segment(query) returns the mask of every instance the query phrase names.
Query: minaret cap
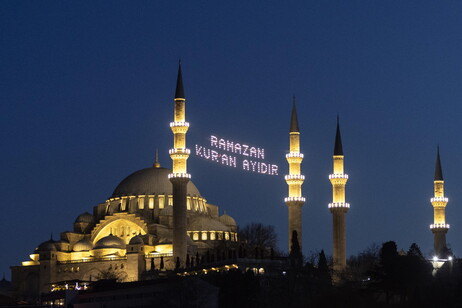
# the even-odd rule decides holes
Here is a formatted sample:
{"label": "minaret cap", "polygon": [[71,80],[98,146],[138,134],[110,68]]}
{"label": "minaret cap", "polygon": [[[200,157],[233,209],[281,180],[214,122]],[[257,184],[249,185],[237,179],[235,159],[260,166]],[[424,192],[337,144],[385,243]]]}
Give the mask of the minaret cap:
{"label": "minaret cap", "polygon": [[441,165],[439,149],[439,145],[438,144],[437,151],[437,156],[436,160],[435,173],[434,180],[437,181],[443,181],[443,177]]}
{"label": "minaret cap", "polygon": [[337,114],[337,125],[335,141],[334,151],[334,155],[344,155],[343,153],[343,149],[342,145],[340,129],[339,124],[339,117]]}
{"label": "minaret cap", "polygon": [[175,98],[181,98],[185,99],[185,97],[183,85],[182,74],[181,65],[181,61],[179,61],[178,75],[177,80],[175,96]]}
{"label": "minaret cap", "polygon": [[299,132],[299,129],[297,115],[295,101],[295,96],[293,96],[293,105],[291,118],[290,127],[290,132]]}

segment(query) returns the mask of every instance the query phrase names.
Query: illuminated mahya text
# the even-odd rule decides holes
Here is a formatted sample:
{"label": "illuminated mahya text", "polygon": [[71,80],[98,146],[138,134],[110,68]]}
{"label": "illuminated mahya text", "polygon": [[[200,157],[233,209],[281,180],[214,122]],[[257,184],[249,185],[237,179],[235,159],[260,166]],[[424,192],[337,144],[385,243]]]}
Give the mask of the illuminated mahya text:
{"label": "illuminated mahya text", "polygon": [[252,146],[245,144],[232,141],[211,135],[210,138],[210,147],[206,147],[198,144],[195,145],[195,155],[201,158],[227,166],[235,168],[240,168],[246,171],[270,175],[278,175],[278,165],[264,162],[265,156],[265,150],[262,148]]}

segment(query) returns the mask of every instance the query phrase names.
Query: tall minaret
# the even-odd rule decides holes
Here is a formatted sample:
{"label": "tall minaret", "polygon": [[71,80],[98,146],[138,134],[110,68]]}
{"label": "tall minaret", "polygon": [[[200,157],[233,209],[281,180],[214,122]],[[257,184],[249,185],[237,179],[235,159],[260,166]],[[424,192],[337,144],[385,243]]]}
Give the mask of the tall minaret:
{"label": "tall minaret", "polygon": [[349,203],[345,203],[345,187],[348,180],[348,175],[344,173],[344,157],[340,131],[338,115],[337,118],[337,126],[333,158],[333,174],[328,175],[331,183],[332,183],[333,189],[333,201],[328,206],[333,216],[333,263],[334,275],[344,270],[346,266],[346,238],[345,215],[350,207]]}
{"label": "tall minaret", "polygon": [[444,183],[440,159],[439,148],[438,145],[435,170],[434,183],[434,196],[431,200],[432,205],[434,209],[434,223],[430,225],[430,229],[434,235],[434,249],[435,253],[438,258],[446,258],[449,256],[443,255],[447,251],[446,240],[446,234],[450,226],[446,224],[445,217],[445,208],[448,202],[448,198],[444,197]]}
{"label": "tall minaret", "polygon": [[305,198],[302,195],[302,187],[305,177],[301,173],[301,163],[303,159],[303,155],[300,151],[300,134],[298,124],[295,102],[295,96],[293,102],[292,114],[291,118],[289,135],[290,137],[290,152],[286,156],[289,166],[289,175],[284,176],[288,186],[288,197],[285,198],[285,202],[288,207],[288,237],[289,253],[291,249],[292,237],[294,229],[297,233],[300,247],[302,246],[302,207],[305,202]]}
{"label": "tall minaret", "polygon": [[181,63],[179,65],[176,89],[174,101],[174,122],[169,123],[174,136],[174,147],[168,151],[173,162],[172,173],[168,175],[173,187],[173,255],[175,259],[179,258],[182,267],[185,263],[187,252],[187,236],[186,205],[187,185],[191,176],[187,172],[187,160],[191,151],[186,148],[186,134],[190,125],[185,118],[185,98],[182,78]]}

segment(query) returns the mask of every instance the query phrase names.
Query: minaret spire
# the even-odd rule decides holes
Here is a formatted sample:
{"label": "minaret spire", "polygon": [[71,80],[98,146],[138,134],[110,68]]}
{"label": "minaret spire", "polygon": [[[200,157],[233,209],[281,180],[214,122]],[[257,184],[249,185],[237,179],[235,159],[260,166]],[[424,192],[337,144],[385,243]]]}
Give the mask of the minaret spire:
{"label": "minaret spire", "polygon": [[434,181],[444,181],[443,176],[441,164],[440,157],[439,144],[437,147],[437,155],[435,168],[435,172]]}
{"label": "minaret spire", "polygon": [[179,60],[178,74],[177,79],[175,95],[175,99],[180,98],[185,99],[184,89],[183,84],[182,74],[181,65],[181,60]]}
{"label": "minaret spire", "polygon": [[441,165],[439,146],[437,148],[437,153],[435,170],[434,183],[434,196],[431,200],[432,205],[434,209],[434,223],[430,225],[430,229],[434,235],[434,247],[435,255],[439,258],[448,258],[448,251],[446,243],[446,233],[448,232],[450,225],[446,223],[445,216],[445,208],[448,202],[448,198],[444,197],[444,183]]}
{"label": "minaret spire", "polygon": [[299,132],[299,128],[297,116],[296,105],[295,100],[296,102],[295,96],[294,94],[293,98],[293,102],[291,119],[290,126],[290,132]]}
{"label": "minaret spire", "polygon": [[290,152],[286,156],[289,166],[289,174],[284,177],[288,186],[288,196],[284,200],[288,208],[288,239],[289,253],[291,250],[293,234],[296,234],[298,239],[300,248],[302,245],[302,207],[305,203],[305,199],[302,195],[302,187],[305,177],[301,173],[301,163],[303,159],[303,155],[300,151],[300,135],[295,104],[295,97],[294,95],[290,126],[289,139],[289,144]]}
{"label": "minaret spire", "polygon": [[338,114],[337,116],[337,125],[334,149],[333,162],[333,173],[329,175],[329,178],[333,188],[332,192],[333,196],[332,203],[329,203],[328,207],[333,216],[333,260],[334,280],[338,279],[341,273],[346,267],[346,228],[345,217],[350,205],[345,202],[345,187],[348,180],[348,175],[344,173],[344,158],[340,132]]}
{"label": "minaret spire", "polygon": [[340,129],[339,124],[339,117],[337,114],[337,125],[335,141],[334,150],[334,155],[343,155],[343,149],[342,145]]}

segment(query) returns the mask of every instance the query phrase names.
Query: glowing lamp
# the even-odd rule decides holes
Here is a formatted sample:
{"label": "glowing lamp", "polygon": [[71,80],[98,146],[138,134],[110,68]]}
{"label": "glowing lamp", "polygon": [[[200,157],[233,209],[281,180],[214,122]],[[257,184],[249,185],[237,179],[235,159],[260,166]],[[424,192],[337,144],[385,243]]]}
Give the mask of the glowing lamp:
{"label": "glowing lamp", "polygon": [[287,197],[283,200],[286,202],[296,201],[297,202],[304,202],[307,200],[303,197]]}
{"label": "glowing lamp", "polygon": [[170,127],[189,127],[189,122],[170,122]]}
{"label": "glowing lamp", "polygon": [[186,178],[190,179],[191,177],[192,176],[188,173],[172,173],[168,175],[169,180],[171,178]]}
{"label": "glowing lamp", "polygon": [[329,210],[331,208],[350,208],[350,204],[349,203],[341,202],[336,202],[334,203],[329,203],[328,206]]}
{"label": "glowing lamp", "polygon": [[304,158],[304,154],[296,152],[293,152],[286,154],[286,158],[290,158],[295,157],[304,159],[302,158]]}
{"label": "glowing lamp", "polygon": [[446,197],[434,197],[429,200],[433,203],[434,202],[446,202],[446,203],[448,202],[448,198]]}
{"label": "glowing lamp", "polygon": [[329,177],[329,179],[348,179],[348,174],[330,174]]}

